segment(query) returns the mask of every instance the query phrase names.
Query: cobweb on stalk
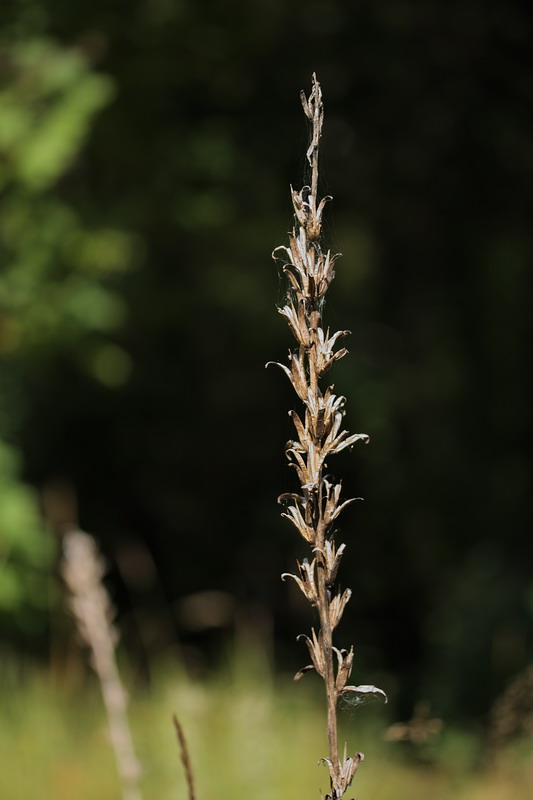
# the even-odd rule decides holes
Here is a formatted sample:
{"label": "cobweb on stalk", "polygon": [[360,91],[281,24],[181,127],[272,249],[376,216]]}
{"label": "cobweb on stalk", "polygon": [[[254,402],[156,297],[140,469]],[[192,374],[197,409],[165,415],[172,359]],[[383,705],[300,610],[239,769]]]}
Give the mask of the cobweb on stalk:
{"label": "cobweb on stalk", "polygon": [[371,693],[362,693],[350,692],[341,694],[338,705],[340,710],[349,717],[353,717],[359,708],[375,702],[379,702],[379,695]]}

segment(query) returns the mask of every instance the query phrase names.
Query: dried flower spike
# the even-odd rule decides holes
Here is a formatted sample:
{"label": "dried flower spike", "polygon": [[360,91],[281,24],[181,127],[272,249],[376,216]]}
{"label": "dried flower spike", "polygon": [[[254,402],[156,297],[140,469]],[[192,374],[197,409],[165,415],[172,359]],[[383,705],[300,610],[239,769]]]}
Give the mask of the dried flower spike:
{"label": "dried flower spike", "polygon": [[135,753],[127,716],[127,695],[121,680],[115,656],[115,648],[118,634],[113,624],[115,613],[103,581],[105,570],[104,561],[92,537],[88,534],[76,529],[71,529],[65,535],[63,543],[64,557],[62,564],[62,573],[70,592],[70,603],[80,635],[90,649],[92,665],[99,679],[107,714],[110,736],[122,785],[123,800],[142,800],[139,784],[141,771]]}
{"label": "dried flower spike", "polygon": [[288,365],[276,364],[285,372],[304,408],[304,414],[289,412],[295,428],[295,439],[287,443],[285,452],[290,466],[294,467],[299,481],[301,494],[290,493],[280,496],[279,501],[289,501],[282,516],[290,520],[312,549],[313,559],[298,563],[298,575],[285,573],[281,578],[292,577],[310,604],[318,609],[319,625],[318,634],[313,628],[311,637],[301,634],[308,647],[312,662],[297,673],[295,681],[313,668],[324,680],[327,700],[327,730],[330,756],[322,759],[329,769],[331,792],[328,800],[341,800],[365,755],[358,752],[348,758],[345,744],[343,758],[339,758],[337,735],[337,705],[341,694],[351,694],[387,697],[382,690],[370,685],[348,686],[354,656],[353,648],[340,650],[333,646],[332,635],[340,620],[351,594],[349,588],[341,592],[335,582],[345,545],[335,546],[331,526],[345,507],[356,498],[341,501],[341,482],[334,484],[324,473],[328,457],[360,441],[368,444],[367,434],[350,434],[342,428],[345,398],[334,394],[332,384],[322,391],[319,381],[332,365],[347,354],[346,348],[335,349],[339,340],[350,333],[346,330],[331,334],[321,323],[326,292],[334,278],[334,266],[338,256],[322,250],[320,239],[324,206],[332,197],[318,198],[318,157],[324,114],[320,84],[313,73],[311,96],[300,93],[303,109],[311,124],[310,142],[306,155],[312,170],[311,185],[296,191],[291,187],[295,224],[289,235],[289,246],[276,247],[272,255],[277,260],[283,260],[283,270],[288,280],[286,302],[278,311],[286,320],[298,346],[288,354]]}

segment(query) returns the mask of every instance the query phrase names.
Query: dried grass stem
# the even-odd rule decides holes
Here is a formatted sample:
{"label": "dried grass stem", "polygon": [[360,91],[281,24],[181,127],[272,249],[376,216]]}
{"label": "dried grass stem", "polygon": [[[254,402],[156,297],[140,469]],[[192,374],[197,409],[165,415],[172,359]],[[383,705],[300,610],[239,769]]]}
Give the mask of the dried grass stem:
{"label": "dried grass stem", "polygon": [[183,765],[187,783],[188,795],[189,800],[195,800],[195,786],[191,760],[190,759],[186,738],[182,727],[176,715],[173,715],[173,721],[180,747],[181,759]]}
{"label": "dried grass stem", "polygon": [[136,758],[127,716],[127,695],[122,683],[115,656],[115,649],[118,636],[113,624],[114,610],[102,581],[105,573],[104,561],[91,536],[79,530],[73,529],[66,534],[63,541],[64,555],[62,566],[63,576],[71,594],[70,604],[75,617],[79,633],[91,651],[92,663],[99,680],[107,715],[109,731],[122,787],[123,800],[143,800],[139,788],[140,766]]}

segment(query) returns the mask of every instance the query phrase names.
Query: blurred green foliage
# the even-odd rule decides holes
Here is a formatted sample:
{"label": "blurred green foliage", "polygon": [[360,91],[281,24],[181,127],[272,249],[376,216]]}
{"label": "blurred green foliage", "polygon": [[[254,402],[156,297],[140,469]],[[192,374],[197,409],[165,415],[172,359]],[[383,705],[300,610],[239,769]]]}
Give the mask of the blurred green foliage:
{"label": "blurred green foliage", "polygon": [[103,337],[125,318],[124,303],[108,281],[132,262],[133,239],[126,232],[110,226],[89,228],[78,212],[61,196],[61,182],[78,157],[95,114],[112,99],[112,80],[93,73],[79,49],[62,47],[43,37],[20,41],[0,42],[0,56],[3,68],[0,89],[0,266],[0,339],[2,400],[0,404],[0,473],[1,479],[0,528],[0,609],[3,627],[28,633],[40,631],[45,627],[52,595],[50,575],[55,549],[51,535],[45,531],[35,491],[21,480],[22,456],[15,437],[26,413],[26,373],[96,333],[99,337],[86,355],[88,367],[101,382],[113,385],[126,379],[130,366],[126,355]]}
{"label": "blurred green foliage", "polygon": [[[254,672],[249,672],[250,664],[239,660],[221,668],[209,681],[190,681],[172,669],[159,669],[153,690],[133,690],[129,714],[135,746],[143,768],[142,796],[164,800],[186,795],[187,791],[171,714],[176,712],[185,730],[198,794],[221,799],[250,796],[265,800],[288,796],[314,796],[327,789],[326,770],[318,761],[325,752],[322,702],[302,684],[295,686],[282,675],[276,680],[266,671],[257,672],[257,658]],[[56,682],[37,674],[26,675],[24,682],[4,667],[0,696],[0,776],[4,800],[23,800],[37,794],[42,800],[93,799],[119,796],[120,790],[97,684],[73,672]],[[382,741],[386,723],[374,706],[368,713],[359,711],[356,719],[345,717],[342,732],[356,748],[365,750],[366,759],[357,772],[352,788],[358,796],[385,800],[393,796],[399,800],[480,800],[525,800],[530,797],[532,771],[531,742],[500,751],[497,757],[482,757],[481,741],[472,733],[447,728],[436,742],[409,747]]]}
{"label": "blurred green foliage", "polygon": [[20,629],[26,635],[41,633],[42,627],[46,622],[51,598],[50,581],[50,571],[53,565],[54,551],[53,542],[44,529],[35,493],[20,480],[20,458],[16,449],[0,440],[0,623],[5,632]]}
{"label": "blurred green foliage", "polygon": [[123,321],[125,310],[123,300],[105,281],[127,268],[132,260],[133,239],[125,232],[114,227],[90,226],[62,195],[61,182],[78,157],[94,116],[113,96],[113,82],[108,77],[94,74],[79,49],[56,46],[47,38],[2,45],[4,77],[0,98],[2,125],[0,129],[0,189],[2,200],[2,213],[0,229],[0,256],[2,264],[2,280],[0,286],[0,349],[5,356],[21,359],[28,358],[36,350],[52,351],[53,356],[64,347],[71,347],[90,332],[104,333],[115,328]]}

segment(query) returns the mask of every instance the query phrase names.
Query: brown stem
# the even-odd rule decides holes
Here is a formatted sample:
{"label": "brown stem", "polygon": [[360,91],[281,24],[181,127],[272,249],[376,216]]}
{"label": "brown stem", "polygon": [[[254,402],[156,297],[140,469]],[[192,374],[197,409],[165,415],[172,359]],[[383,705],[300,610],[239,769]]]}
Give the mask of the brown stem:
{"label": "brown stem", "polygon": [[[320,553],[317,562],[317,573],[318,605],[325,672],[324,676],[327,707],[327,734],[331,767],[330,773],[333,797],[343,794],[339,784],[340,766],[338,752],[337,717],[337,694],[334,671],[332,630],[330,617],[328,589],[326,585],[326,565]],[[323,116],[323,110],[320,87],[313,73],[313,88],[308,107],[308,115],[312,123],[312,136],[309,151],[312,170],[311,191],[311,200],[310,239],[314,239],[321,227],[317,224],[318,194],[318,170],[319,148]],[[307,353],[309,382],[310,388],[317,402],[320,395],[318,380],[317,358],[318,348],[317,331],[321,324],[321,316],[316,297],[308,316],[310,325],[312,344]],[[320,548],[324,548],[326,529],[322,514],[322,470],[320,470],[317,493],[318,509],[315,540]],[[320,447],[321,441],[315,441]]]}
{"label": "brown stem", "polygon": [[173,721],[180,747],[181,759],[184,769],[187,783],[188,797],[189,800],[195,800],[195,789],[193,772],[186,739],[183,729],[176,715],[173,715]]}
{"label": "brown stem", "polygon": [[329,756],[332,766],[331,775],[333,792],[335,797],[339,772],[338,742],[337,731],[337,694],[334,675],[332,631],[330,620],[328,591],[326,585],[326,571],[322,558],[318,563],[318,573],[317,577],[319,601],[319,613],[322,637],[322,642],[325,666],[325,683],[327,706],[327,731],[329,750]]}
{"label": "brown stem", "polygon": [[[331,768],[330,772],[333,796],[335,798],[339,790],[342,797],[342,790],[339,785],[340,766],[338,752],[337,713],[337,694],[333,655],[333,634],[330,617],[330,599],[326,582],[327,570],[322,553],[318,552],[317,567],[318,608],[320,623],[322,649],[325,668],[324,678],[326,694],[327,712],[327,735]],[[312,326],[312,344],[307,353],[309,385],[317,403],[321,394],[318,384],[318,370],[317,366],[318,348],[317,330],[321,325],[321,315],[315,299],[314,307],[308,315]],[[324,549],[327,529],[323,516],[323,469],[319,470],[316,498],[317,506],[315,510],[315,540],[319,548]],[[313,155],[313,179],[315,176],[315,167],[318,163],[318,148]],[[322,446],[321,436],[315,436],[315,446]]]}
{"label": "brown stem", "polygon": [[[337,693],[335,677],[333,653],[333,633],[331,625],[329,606],[330,602],[328,588],[326,584],[327,569],[322,554],[318,552],[317,565],[317,575],[318,605],[322,646],[325,668],[324,680],[325,684],[327,709],[327,733],[329,752],[329,758],[331,762],[331,778],[333,798],[336,796],[340,769],[338,750],[337,717]],[[319,548],[324,549],[327,530],[323,517],[323,479],[322,468],[319,473],[317,499],[318,503],[318,517],[316,527],[316,541]],[[314,346],[308,353],[308,360],[310,383],[311,387],[316,387],[315,397],[319,394],[316,362],[317,350]],[[316,318],[317,328],[321,323],[320,312],[316,311],[312,316]]]}

